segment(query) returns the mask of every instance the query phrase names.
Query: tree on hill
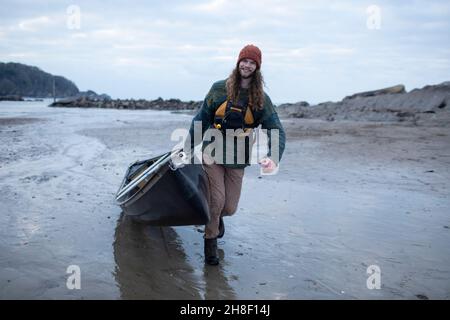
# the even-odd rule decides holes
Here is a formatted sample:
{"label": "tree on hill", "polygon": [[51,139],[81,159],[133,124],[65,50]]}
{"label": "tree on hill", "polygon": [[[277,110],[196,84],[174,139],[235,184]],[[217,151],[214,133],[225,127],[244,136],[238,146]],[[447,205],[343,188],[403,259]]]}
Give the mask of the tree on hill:
{"label": "tree on hill", "polygon": [[53,80],[55,84],[56,97],[63,97],[74,96],[78,94],[79,90],[73,82],[61,76],[56,76],[41,70],[39,68],[18,63],[0,63],[0,96],[13,95],[17,95],[29,97],[35,97],[44,98],[53,96]]}

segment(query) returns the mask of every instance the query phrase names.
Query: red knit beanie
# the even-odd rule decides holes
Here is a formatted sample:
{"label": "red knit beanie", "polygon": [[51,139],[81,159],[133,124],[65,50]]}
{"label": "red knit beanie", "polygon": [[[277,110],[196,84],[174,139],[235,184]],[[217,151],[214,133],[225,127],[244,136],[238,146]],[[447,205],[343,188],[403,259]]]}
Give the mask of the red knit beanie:
{"label": "red knit beanie", "polygon": [[238,66],[240,62],[240,61],[246,58],[251,59],[255,61],[257,65],[258,70],[261,66],[262,60],[262,56],[261,52],[259,48],[251,44],[250,45],[246,45],[240,52],[237,63]]}

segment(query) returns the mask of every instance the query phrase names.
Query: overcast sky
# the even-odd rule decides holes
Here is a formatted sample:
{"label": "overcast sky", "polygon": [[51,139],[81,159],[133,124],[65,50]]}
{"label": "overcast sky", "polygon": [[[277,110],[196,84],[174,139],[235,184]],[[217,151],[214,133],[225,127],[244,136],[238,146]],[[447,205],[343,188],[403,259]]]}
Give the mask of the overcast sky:
{"label": "overcast sky", "polygon": [[[19,62],[36,66],[48,72],[66,77],[76,83],[80,90],[91,89],[99,93],[106,93],[115,98],[179,98],[183,100],[202,100],[213,82],[227,77],[235,65],[239,51],[245,44],[256,44],[262,51],[262,70],[266,83],[266,90],[275,103],[305,101],[312,102],[335,101],[355,92],[375,89],[403,83],[408,91],[414,88],[450,80],[450,1],[313,1],[279,0],[129,1],[50,1],[2,0],[0,7],[0,62]],[[77,20],[77,9],[81,14]]]}

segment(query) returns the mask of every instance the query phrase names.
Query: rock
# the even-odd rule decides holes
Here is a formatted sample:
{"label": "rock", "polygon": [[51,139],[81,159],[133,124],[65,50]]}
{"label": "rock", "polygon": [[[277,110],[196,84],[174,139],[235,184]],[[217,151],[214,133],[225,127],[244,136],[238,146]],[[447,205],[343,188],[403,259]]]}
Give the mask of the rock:
{"label": "rock", "polygon": [[358,97],[368,97],[386,94],[391,94],[406,93],[405,88],[405,86],[400,84],[401,85],[398,85],[382,89],[371,91],[363,92],[354,94],[350,96],[345,97],[344,100],[348,99],[352,99]]}
{"label": "rock", "polygon": [[23,97],[19,95],[7,95],[3,96],[0,96],[0,101],[24,101]]}
{"label": "rock", "polygon": [[127,99],[123,100],[119,99],[113,100],[100,100],[96,98],[92,98],[88,95],[78,97],[72,97],[59,100],[49,105],[52,107],[69,107],[92,108],[106,108],[129,109],[133,110],[136,109],[170,110],[195,110],[201,107],[202,101],[194,101],[184,102],[178,99],[174,99],[164,100],[160,98],[150,101],[142,99],[137,100],[131,99]]}
{"label": "rock", "polygon": [[364,121],[403,122],[415,125],[424,125],[447,126],[450,122],[450,82],[445,82],[437,85],[426,86],[420,89],[415,89],[409,92],[404,92],[404,86],[400,85],[378,90],[363,92],[348,96],[341,101],[335,102],[325,102],[310,106],[304,106],[299,103],[295,104],[283,104],[278,107],[278,111],[281,116],[297,118],[318,119],[331,121],[344,120]]}
{"label": "rock", "polygon": [[304,118],[305,116],[304,110],[308,108],[310,106],[308,102],[304,101],[299,101],[301,102],[293,103],[287,103],[277,106],[277,112],[282,116],[292,117],[297,118]]}
{"label": "rock", "polygon": [[304,101],[299,101],[301,102],[293,103],[287,103],[279,105],[279,107],[283,107],[296,106],[307,107],[311,105],[308,102]]}
{"label": "rock", "polygon": [[87,90],[89,91],[82,91],[75,95],[75,98],[83,98],[81,97],[87,98],[91,100],[111,100],[111,98],[109,95],[105,94],[100,94],[100,95],[95,92],[91,90]]}

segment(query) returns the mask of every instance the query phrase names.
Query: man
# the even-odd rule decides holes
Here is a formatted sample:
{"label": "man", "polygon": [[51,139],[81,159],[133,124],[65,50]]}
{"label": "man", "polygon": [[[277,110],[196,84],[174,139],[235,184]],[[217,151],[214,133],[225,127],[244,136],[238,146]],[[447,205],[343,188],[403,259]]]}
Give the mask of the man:
{"label": "man", "polygon": [[[269,138],[268,153],[260,162],[263,172],[269,174],[275,170],[284,150],[285,144],[285,132],[269,97],[263,90],[264,81],[260,70],[262,59],[261,50],[253,45],[247,45],[240,51],[236,66],[229,77],[225,80],[215,82],[206,97],[199,111],[192,121],[190,132],[190,151],[194,149],[194,133],[195,123],[200,124],[203,136],[208,131],[213,130],[214,142],[222,135],[223,139],[210,155],[206,150],[212,142],[203,142],[203,166],[208,176],[210,193],[209,198],[210,220],[205,228],[204,245],[205,263],[211,265],[217,265],[219,261],[217,250],[217,238],[223,237],[225,230],[222,216],[232,216],[235,212],[240,198],[244,168],[250,164],[250,156],[253,139],[253,129],[260,125],[262,129],[266,129]],[[274,142],[278,147],[278,156],[272,156]],[[271,141],[272,133],[278,131],[278,141]]]}

